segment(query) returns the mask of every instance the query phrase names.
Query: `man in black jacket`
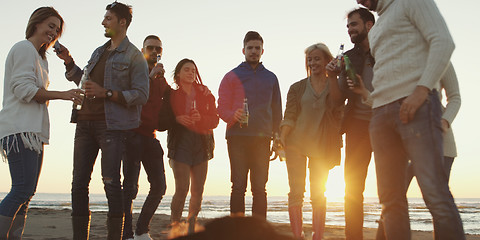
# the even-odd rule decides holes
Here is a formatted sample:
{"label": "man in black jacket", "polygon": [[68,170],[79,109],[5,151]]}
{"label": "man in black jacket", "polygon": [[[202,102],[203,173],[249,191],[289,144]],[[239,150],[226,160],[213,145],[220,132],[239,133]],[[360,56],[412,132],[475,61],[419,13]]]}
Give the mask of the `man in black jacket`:
{"label": "man in black jacket", "polygon": [[[349,90],[347,83],[347,75],[344,67],[336,71],[340,73],[339,78],[339,86],[346,100],[348,99],[342,124],[342,132],[346,134],[346,153],[344,175],[345,173],[345,217],[346,225],[345,232],[347,240],[356,239],[363,239],[363,193],[365,186],[365,181],[371,157],[372,150],[369,133],[369,125],[372,112],[371,107],[362,103],[362,97]],[[370,53],[368,37],[368,33],[374,24],[375,19],[372,13],[368,10],[364,8],[359,8],[348,13],[347,27],[351,42],[355,44],[354,48],[345,53],[350,59],[355,70],[362,78],[365,86],[370,92],[372,91],[373,67],[374,61]],[[336,64],[335,58],[327,67],[333,69]]]}

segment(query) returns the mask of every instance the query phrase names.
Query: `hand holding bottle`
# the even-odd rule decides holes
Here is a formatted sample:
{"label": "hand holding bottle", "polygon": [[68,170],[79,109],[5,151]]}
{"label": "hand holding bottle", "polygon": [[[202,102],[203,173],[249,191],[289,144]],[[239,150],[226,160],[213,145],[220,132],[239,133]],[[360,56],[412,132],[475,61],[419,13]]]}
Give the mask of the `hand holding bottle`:
{"label": "hand holding bottle", "polygon": [[201,120],[201,116],[198,110],[197,111],[196,102],[195,100],[191,102],[193,103],[192,104],[190,112],[190,116],[192,121],[195,122],[199,121]]}
{"label": "hand holding bottle", "polygon": [[240,109],[237,109],[234,113],[233,117],[236,122],[241,122],[243,118],[244,114],[244,112],[242,108],[238,108]]}
{"label": "hand holding bottle", "polygon": [[355,84],[355,82],[347,76],[347,84],[350,90],[355,93],[361,95],[364,101],[367,99],[370,94],[370,92],[366,89],[364,85],[363,80],[360,75],[356,74],[357,82],[357,84]]}
{"label": "hand holding bottle", "polygon": [[273,141],[272,150],[273,151],[275,152],[275,156],[270,160],[273,160],[278,156],[281,162],[286,160],[286,156],[284,147],[278,133],[275,133],[275,136]]}

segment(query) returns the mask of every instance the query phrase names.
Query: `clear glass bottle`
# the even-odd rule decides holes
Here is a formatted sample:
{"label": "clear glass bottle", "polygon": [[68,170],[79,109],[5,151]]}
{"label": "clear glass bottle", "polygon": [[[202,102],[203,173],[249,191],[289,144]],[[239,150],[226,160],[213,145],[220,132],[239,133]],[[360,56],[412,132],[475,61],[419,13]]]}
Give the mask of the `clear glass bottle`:
{"label": "clear glass bottle", "polygon": [[77,110],[81,110],[85,97],[84,90],[85,92],[85,85],[84,87],[85,82],[89,80],[88,71],[86,67],[85,67],[83,71],[83,74],[80,81],[78,85],[78,89],[80,89],[84,92],[80,93],[81,99],[81,104],[73,104],[73,108]]}
{"label": "clear glass bottle", "polygon": [[338,53],[336,57],[336,66],[337,70],[340,70],[341,68],[342,63],[342,59],[344,55],[344,46],[343,42],[340,46]]}
{"label": "clear glass bottle", "polygon": [[240,128],[247,127],[248,127],[249,118],[249,114],[247,98],[244,98],[243,107],[243,112],[244,112],[242,117],[239,123],[240,124]]}

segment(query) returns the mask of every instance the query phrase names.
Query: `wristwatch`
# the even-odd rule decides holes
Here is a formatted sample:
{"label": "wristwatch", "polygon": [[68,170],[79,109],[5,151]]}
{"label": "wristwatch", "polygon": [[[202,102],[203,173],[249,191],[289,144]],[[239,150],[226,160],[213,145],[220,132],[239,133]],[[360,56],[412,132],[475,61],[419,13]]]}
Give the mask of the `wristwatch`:
{"label": "wristwatch", "polygon": [[110,89],[108,89],[105,93],[106,99],[110,99],[113,95],[113,91]]}

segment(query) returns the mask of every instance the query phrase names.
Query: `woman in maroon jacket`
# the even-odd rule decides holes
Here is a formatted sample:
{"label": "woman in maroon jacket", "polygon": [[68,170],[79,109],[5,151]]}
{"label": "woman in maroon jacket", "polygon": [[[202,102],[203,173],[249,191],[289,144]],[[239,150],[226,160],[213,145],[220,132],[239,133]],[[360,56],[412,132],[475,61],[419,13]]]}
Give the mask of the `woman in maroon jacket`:
{"label": "woman in maroon jacket", "polygon": [[200,210],[204,186],[208,165],[208,160],[213,158],[214,141],[213,136],[213,130],[218,124],[219,120],[215,103],[215,97],[211,94],[204,94],[205,91],[195,63],[189,59],[183,59],[177,64],[174,74],[174,81],[179,88],[170,92],[170,102],[176,121],[172,128],[168,129],[168,136],[167,141],[169,162],[174,174],[175,182],[175,193],[172,199],[171,208],[171,216],[172,226],[180,221],[189,187],[191,181],[191,195],[187,220],[189,224],[188,232],[193,233],[196,218]]}

